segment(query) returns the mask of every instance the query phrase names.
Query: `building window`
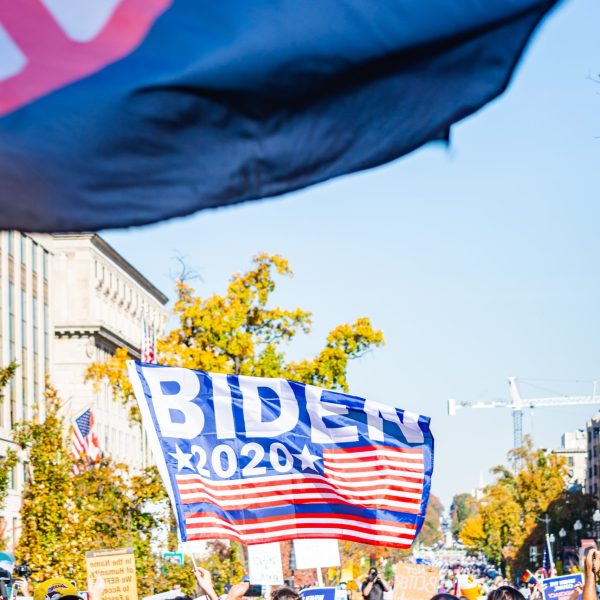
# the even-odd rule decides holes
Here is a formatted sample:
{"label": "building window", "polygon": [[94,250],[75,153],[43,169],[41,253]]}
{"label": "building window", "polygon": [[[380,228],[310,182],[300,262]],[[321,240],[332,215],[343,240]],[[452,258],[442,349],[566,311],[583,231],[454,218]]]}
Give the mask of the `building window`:
{"label": "building window", "polygon": [[47,271],[48,267],[47,266],[47,261],[48,253],[44,248],[42,255],[42,274],[45,280],[46,278],[47,280]]}
{"label": "building window", "polygon": [[47,374],[49,370],[49,308],[46,302],[44,303],[43,318],[44,342],[43,354],[44,352],[44,366]]}
{"label": "building window", "polygon": [[9,361],[13,361],[15,358],[15,323],[14,300],[14,284],[9,281],[8,287],[9,321]]}
{"label": "building window", "polygon": [[569,467],[573,467],[574,465],[574,457],[570,456],[568,458],[568,465]]}
{"label": "building window", "polygon": [[31,245],[31,265],[32,271],[36,272],[36,264],[37,264],[36,260],[37,248],[38,246],[36,242],[32,240]]}
{"label": "building window", "polygon": [[8,247],[8,256],[13,256],[13,237],[14,239],[13,231],[8,231],[8,239],[7,243]]}
{"label": "building window", "polygon": [[592,480],[592,469],[593,468],[589,467],[588,472],[588,479]]}
{"label": "building window", "polygon": [[25,237],[22,233],[19,234],[20,238],[20,258],[21,264],[25,264]]}
{"label": "building window", "polygon": [[598,471],[597,465],[594,465],[593,468],[593,475],[597,477]]}

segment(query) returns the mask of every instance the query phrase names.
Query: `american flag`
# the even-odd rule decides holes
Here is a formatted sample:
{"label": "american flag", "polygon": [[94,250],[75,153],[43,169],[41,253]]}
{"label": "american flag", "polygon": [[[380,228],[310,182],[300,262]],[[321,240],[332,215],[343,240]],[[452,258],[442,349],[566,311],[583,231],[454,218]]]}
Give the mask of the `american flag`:
{"label": "american flag", "polygon": [[[184,522],[188,540],[225,537],[249,544],[286,540],[300,532],[306,537],[338,537],[357,542],[409,548],[416,534],[416,523],[397,521],[400,515],[419,515],[423,496],[424,458],[422,449],[365,446],[345,449],[331,449],[322,451],[322,475],[317,465],[321,458],[314,455],[309,460],[317,468],[307,472],[217,481],[196,475],[177,475],[176,482],[182,502],[186,505],[202,505],[204,510],[188,514]],[[237,513],[250,508],[262,515],[250,520],[247,515],[236,518]]]}
{"label": "american flag", "polygon": [[549,578],[557,576],[557,572],[553,558],[550,537],[546,534],[546,541],[544,549],[543,565],[542,568],[544,578]]}
{"label": "american flag", "polygon": [[101,456],[101,451],[99,445],[97,436],[94,416],[91,408],[88,408],[73,419],[71,441],[71,450],[74,463],[72,470],[72,475],[81,472],[83,464],[88,464],[96,462]]}
{"label": "american flag", "polygon": [[144,317],[142,321],[141,344],[140,353],[142,362],[149,363],[156,363],[156,328],[154,322]]}

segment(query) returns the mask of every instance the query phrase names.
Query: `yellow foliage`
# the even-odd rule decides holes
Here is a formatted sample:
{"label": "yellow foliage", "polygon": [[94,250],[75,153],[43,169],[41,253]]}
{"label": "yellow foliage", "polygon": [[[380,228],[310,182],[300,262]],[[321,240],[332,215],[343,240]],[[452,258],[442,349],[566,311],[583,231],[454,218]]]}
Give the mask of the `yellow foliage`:
{"label": "yellow foliage", "polygon": [[[224,295],[214,294],[206,298],[199,297],[190,285],[180,280],[177,284],[177,298],[172,311],[179,324],[157,342],[158,363],[214,372],[270,377],[283,377],[326,387],[348,389],[346,374],[349,361],[384,343],[383,333],[373,328],[368,318],[362,317],[353,322],[337,326],[328,334],[325,346],[314,358],[297,362],[286,363],[283,344],[292,341],[298,332],[309,333],[311,324],[311,313],[298,308],[292,310],[268,306],[268,302],[276,287],[275,276],[293,276],[287,260],[281,256],[262,253],[253,258],[253,267],[247,273],[233,275]],[[126,372],[127,350],[119,349],[107,363],[91,365],[86,376],[98,385],[105,379],[125,403],[130,396],[131,389]]]}
{"label": "yellow foliage", "polygon": [[481,514],[476,514],[466,519],[459,534],[459,540],[468,547],[477,550],[485,543],[485,533],[483,527],[483,520]]}

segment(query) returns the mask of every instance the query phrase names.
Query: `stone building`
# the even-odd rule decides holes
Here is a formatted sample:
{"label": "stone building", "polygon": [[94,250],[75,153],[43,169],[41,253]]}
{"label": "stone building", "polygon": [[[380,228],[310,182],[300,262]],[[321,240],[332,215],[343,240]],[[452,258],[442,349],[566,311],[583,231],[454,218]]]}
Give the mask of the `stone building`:
{"label": "stone building", "polygon": [[[92,407],[96,419],[100,447],[105,452],[136,469],[146,466],[151,459],[140,426],[130,424],[127,407],[114,401],[107,385],[98,391],[83,379],[89,364],[107,359],[117,347],[125,347],[133,358],[139,358],[142,324],[144,319],[159,331],[165,326],[167,297],[97,234],[70,234],[42,235],[0,231],[0,365],[4,366],[13,360],[19,364],[16,375],[4,391],[4,400],[0,406],[0,453],[5,454],[8,447],[14,447],[11,437],[12,426],[20,420],[30,418],[35,409],[43,413],[44,382],[47,373],[62,398],[66,423],[86,407]],[[5,504],[3,526],[9,550],[19,533],[20,494],[27,474],[25,456],[11,473],[9,494]]]}

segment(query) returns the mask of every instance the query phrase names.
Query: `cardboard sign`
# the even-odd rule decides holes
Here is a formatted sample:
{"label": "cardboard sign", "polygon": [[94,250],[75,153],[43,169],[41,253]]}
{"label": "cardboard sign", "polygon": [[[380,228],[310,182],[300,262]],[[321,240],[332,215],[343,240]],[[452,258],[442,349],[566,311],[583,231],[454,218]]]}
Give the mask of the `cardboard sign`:
{"label": "cardboard sign", "polygon": [[596,550],[596,541],[593,539],[582,539],[580,544],[579,553],[579,563],[580,569],[583,569],[585,561],[587,554],[590,550]]}
{"label": "cardboard sign", "polygon": [[336,588],[330,587],[320,587],[316,588],[308,588],[300,591],[299,594],[303,600],[336,600]]}
{"label": "cardboard sign", "polygon": [[[542,584],[544,600],[568,600],[570,597],[573,590],[577,584],[583,584],[583,576],[580,572],[575,574],[552,578],[544,579]],[[579,600],[581,600],[582,596],[580,593]]]}
{"label": "cardboard sign", "polygon": [[318,568],[337,567],[341,566],[339,548],[337,539],[295,539],[293,542],[297,569],[307,569]]}
{"label": "cardboard sign", "polygon": [[280,544],[279,542],[271,542],[273,543],[252,545],[248,546],[248,566],[249,576],[251,584],[264,585],[283,585],[283,577]]}
{"label": "cardboard sign", "polygon": [[394,600],[428,600],[438,593],[439,577],[439,569],[431,566],[405,563],[397,563],[395,570],[395,583],[393,597]]}
{"label": "cardboard sign", "polygon": [[102,596],[102,600],[138,600],[135,560],[133,549],[111,549],[86,552],[86,560],[88,580],[88,589],[90,589],[97,575],[101,575],[106,583],[106,587]]}

